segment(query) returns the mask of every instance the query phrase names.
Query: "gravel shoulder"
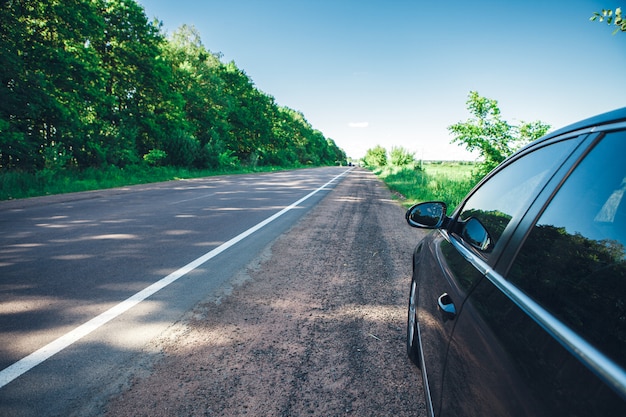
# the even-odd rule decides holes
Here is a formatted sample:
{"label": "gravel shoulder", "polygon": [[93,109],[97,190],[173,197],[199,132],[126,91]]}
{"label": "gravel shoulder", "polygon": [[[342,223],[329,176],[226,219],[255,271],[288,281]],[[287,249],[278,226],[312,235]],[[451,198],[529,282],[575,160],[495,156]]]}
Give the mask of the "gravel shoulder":
{"label": "gravel shoulder", "polygon": [[406,305],[410,280],[412,249],[422,235],[405,224],[403,208],[392,200],[390,191],[370,171],[355,169],[315,208],[288,232],[276,240],[244,271],[233,277],[220,293],[200,304],[146,350],[158,352],[149,368],[137,372],[131,383],[107,403],[108,416],[350,416],[425,416],[421,376],[406,358],[405,339]]}

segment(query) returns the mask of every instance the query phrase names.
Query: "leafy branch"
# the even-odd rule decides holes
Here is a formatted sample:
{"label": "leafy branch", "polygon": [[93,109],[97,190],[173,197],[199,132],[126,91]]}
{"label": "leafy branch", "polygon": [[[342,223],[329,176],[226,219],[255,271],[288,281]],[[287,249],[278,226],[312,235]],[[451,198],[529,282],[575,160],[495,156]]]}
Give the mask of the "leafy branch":
{"label": "leafy branch", "polygon": [[609,9],[604,9],[600,12],[594,12],[589,21],[597,21],[601,22],[606,21],[607,25],[615,24],[616,28],[613,33],[614,34],[620,32],[626,32],[626,20],[624,20],[622,16],[622,12],[620,6],[613,11]]}

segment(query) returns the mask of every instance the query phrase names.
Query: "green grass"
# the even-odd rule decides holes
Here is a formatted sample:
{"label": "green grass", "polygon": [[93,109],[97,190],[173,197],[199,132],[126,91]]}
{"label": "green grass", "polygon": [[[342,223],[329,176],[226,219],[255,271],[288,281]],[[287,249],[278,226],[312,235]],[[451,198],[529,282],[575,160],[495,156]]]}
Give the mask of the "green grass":
{"label": "green grass", "polygon": [[185,168],[167,167],[153,167],[136,165],[123,168],[112,166],[96,169],[92,168],[81,171],[64,170],[55,172],[47,170],[34,173],[20,172],[0,172],[0,200],[6,200],[92,190],[112,188],[124,186],[174,180],[240,173],[275,171],[285,169],[276,167],[241,168],[230,170],[190,170]]}
{"label": "green grass", "polygon": [[451,213],[476,183],[472,175],[475,165],[471,163],[447,162],[432,162],[423,164],[422,169],[410,167],[386,167],[375,170],[375,174],[385,182],[390,189],[399,195],[403,205],[408,207],[419,202],[436,200],[445,202],[448,206]]}

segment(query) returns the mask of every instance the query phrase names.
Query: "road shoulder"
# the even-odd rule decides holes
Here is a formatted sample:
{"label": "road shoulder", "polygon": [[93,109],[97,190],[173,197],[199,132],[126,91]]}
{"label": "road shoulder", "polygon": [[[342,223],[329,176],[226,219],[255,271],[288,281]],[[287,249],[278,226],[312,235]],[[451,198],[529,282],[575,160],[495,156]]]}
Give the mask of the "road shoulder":
{"label": "road shoulder", "polygon": [[406,309],[412,249],[421,235],[404,223],[404,210],[392,200],[389,190],[369,170],[354,170],[319,204],[290,230],[275,241],[246,269],[232,279],[219,294],[203,302],[154,343],[160,353],[150,372],[139,374],[125,390],[108,403],[107,414],[113,416],[224,415],[313,415],[406,416],[425,415],[420,375],[407,361],[404,344]]}

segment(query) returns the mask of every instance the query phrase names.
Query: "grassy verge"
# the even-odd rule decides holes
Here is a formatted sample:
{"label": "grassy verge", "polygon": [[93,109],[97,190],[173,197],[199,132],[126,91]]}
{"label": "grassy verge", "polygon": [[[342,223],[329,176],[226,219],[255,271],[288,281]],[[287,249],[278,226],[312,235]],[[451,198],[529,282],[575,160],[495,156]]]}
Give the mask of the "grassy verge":
{"label": "grassy verge", "polygon": [[447,162],[439,163],[425,163],[421,170],[408,167],[388,167],[380,168],[374,171],[387,185],[391,190],[401,195],[403,199],[402,204],[408,207],[419,202],[436,200],[445,202],[449,208],[449,214],[456,207],[476,183],[472,176],[473,164],[469,163]]}
{"label": "grassy verge", "polygon": [[47,195],[102,189],[164,181],[240,173],[276,171],[287,168],[269,167],[243,168],[216,171],[204,170],[191,170],[183,168],[169,167],[131,166],[125,168],[111,167],[96,169],[89,169],[82,171],[43,171],[35,173],[15,172],[0,172],[0,200],[16,199]]}
{"label": "grassy verge", "polygon": [[[132,166],[125,168],[111,167],[87,170],[78,172],[72,171],[43,171],[36,173],[0,172],[0,200],[5,200],[118,187],[123,186],[173,180],[240,173],[276,171],[289,168],[268,167],[242,168],[230,170],[193,170],[171,167]],[[374,171],[388,186],[392,190],[402,196],[402,203],[407,207],[420,201],[438,200],[447,202],[450,213],[473,186],[475,182],[472,178],[473,164],[465,163],[444,162],[440,163],[425,163],[421,169],[390,167],[381,168]]]}

